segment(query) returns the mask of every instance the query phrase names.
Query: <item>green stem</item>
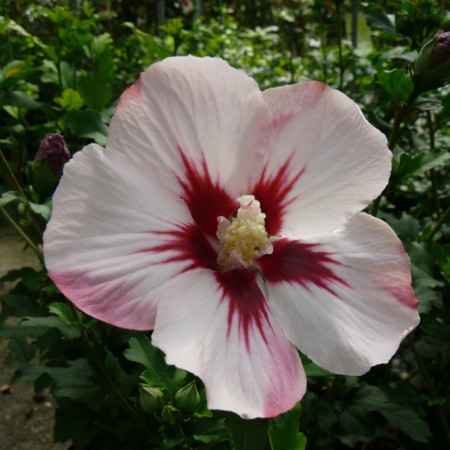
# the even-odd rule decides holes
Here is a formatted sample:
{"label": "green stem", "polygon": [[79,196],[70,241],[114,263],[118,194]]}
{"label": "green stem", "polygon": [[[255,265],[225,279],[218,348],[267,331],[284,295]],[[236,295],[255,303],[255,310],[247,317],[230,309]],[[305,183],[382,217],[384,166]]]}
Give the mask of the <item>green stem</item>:
{"label": "green stem", "polygon": [[[432,185],[432,193],[435,209],[437,214],[439,215],[441,210],[440,205],[438,194],[438,186],[436,172],[433,168],[430,170]],[[430,111],[427,111],[427,123],[429,132],[430,146],[430,150],[433,151],[435,147],[434,128],[431,113]]]}
{"label": "green stem", "polygon": [[[12,61],[16,58],[14,58],[13,48],[11,43],[10,34],[12,33],[6,33],[7,44],[9,57],[9,60]],[[7,18],[8,20],[12,20],[8,17]]]}
{"label": "green stem", "polygon": [[[413,340],[411,335],[408,335],[407,340],[416,361],[425,384],[428,390],[433,398],[438,398],[438,393],[435,388],[421,357],[416,348]],[[442,405],[437,405],[438,412],[442,427],[445,432],[448,444],[450,445],[450,428],[447,422],[446,415],[444,409]]]}
{"label": "green stem", "polygon": [[[408,99],[405,103],[399,103],[396,110],[392,127],[389,137],[388,142],[388,147],[392,152],[399,136],[399,132],[401,123],[405,110],[412,105],[420,93],[414,88]],[[370,213],[374,216],[376,216],[378,211],[382,196],[386,194],[391,188],[391,184],[390,181],[378,198],[373,202]]]}
{"label": "green stem", "polygon": [[[335,400],[338,390],[339,386],[341,385],[341,381],[343,377],[339,375],[335,375],[328,390],[327,394],[325,399],[326,403],[331,404]],[[308,436],[306,449],[311,448],[313,442],[316,438],[319,432],[319,423],[317,420],[311,432]]]}
{"label": "green stem", "polygon": [[56,30],[56,46],[57,62],[56,66],[57,70],[58,80],[60,91],[61,95],[63,91],[62,71],[61,66],[62,61],[61,58],[61,45],[60,28],[60,24],[59,20],[55,22]]}
{"label": "green stem", "polygon": [[263,450],[274,450],[273,444],[270,435],[268,431],[267,436],[267,440],[265,445],[265,449]]}
{"label": "green stem", "polygon": [[412,335],[408,335],[407,340],[418,366],[423,379],[429,391],[434,398],[436,396],[436,392],[427,371],[422,359],[416,348],[413,340],[411,336]]}
{"label": "green stem", "polygon": [[[88,356],[100,376],[103,380],[110,394],[115,398],[122,408],[149,437],[152,437],[152,434],[134,408],[129,403],[118,389],[100,360],[98,358],[94,351],[88,334],[85,329],[82,328],[82,342]],[[78,311],[72,303],[67,299],[67,303],[71,311],[71,313],[75,321],[82,324],[82,317],[80,318]]]}
{"label": "green stem", "polygon": [[295,80],[295,72],[293,62],[292,52],[290,50],[289,52],[289,67],[291,78],[291,84],[294,84]]}
{"label": "green stem", "polygon": [[323,33],[323,37],[322,54],[323,59],[322,61],[322,65],[323,81],[326,85],[327,81],[327,61],[326,42],[326,38],[325,33]]}
{"label": "green stem", "polygon": [[450,205],[444,212],[441,216],[436,224],[430,232],[427,237],[427,239],[432,239],[432,238],[440,228],[446,220],[450,212]]}
{"label": "green stem", "polygon": [[391,151],[393,151],[396,142],[398,138],[400,126],[403,115],[405,109],[405,105],[402,103],[397,106],[393,124],[390,135],[389,134],[388,146]]}
{"label": "green stem", "polygon": [[[16,190],[20,193],[28,207],[29,201],[26,195],[17,179],[12,170],[2,150],[0,148],[0,167],[3,171],[4,169],[3,176],[5,182],[11,189]],[[36,219],[36,217],[32,214],[32,221],[35,228],[37,232],[38,236],[42,237],[43,230],[40,223]],[[40,239],[39,244],[43,243]],[[42,256],[40,258],[42,261]]]}
{"label": "green stem", "polygon": [[[404,104],[399,104],[396,111],[392,128],[389,136],[388,145],[389,148],[392,152],[398,138],[400,126],[404,110]],[[388,184],[380,195],[375,199],[373,203],[370,211],[371,215],[375,216],[377,215],[380,203],[383,196],[390,188],[390,182]]]}
{"label": "green stem", "polygon": [[26,242],[37,256],[39,260],[42,265],[44,264],[43,259],[42,253],[39,249],[25,232],[20,226],[5,209],[4,207],[0,207],[1,211],[2,212],[4,216],[8,221],[15,229],[21,236]]}
{"label": "green stem", "polygon": [[343,82],[344,70],[342,52],[342,47],[341,24],[341,10],[340,5],[342,1],[338,0],[336,2],[336,29],[338,45],[339,63],[339,81],[338,90],[342,90],[343,86]]}
{"label": "green stem", "polygon": [[6,171],[5,180],[4,180],[7,185],[13,189],[17,190],[26,200],[26,197],[24,191],[23,191],[21,186],[14,174],[3,152],[0,147],[0,159],[1,167]]}

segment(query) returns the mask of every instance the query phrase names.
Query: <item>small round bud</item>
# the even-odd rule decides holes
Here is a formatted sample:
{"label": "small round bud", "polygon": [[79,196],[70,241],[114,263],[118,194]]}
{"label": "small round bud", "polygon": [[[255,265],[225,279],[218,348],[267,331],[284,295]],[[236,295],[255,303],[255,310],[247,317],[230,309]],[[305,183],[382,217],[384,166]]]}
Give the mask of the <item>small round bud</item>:
{"label": "small round bud", "polygon": [[54,133],[48,133],[41,142],[41,143],[32,166],[33,179],[33,184],[37,191],[44,196],[48,196],[53,193],[58,183],[62,173],[63,166],[70,158],[70,153],[66,145],[62,135]]}
{"label": "small round bud", "polygon": [[147,413],[151,414],[161,409],[166,403],[166,399],[164,394],[162,390],[158,388],[154,387],[150,385],[141,383],[139,386],[140,396],[140,404],[143,410]]}
{"label": "small round bud", "polygon": [[169,404],[164,406],[161,414],[161,418],[163,422],[172,426],[177,424],[182,418],[182,415],[180,411],[174,406]]}
{"label": "small round bud", "polygon": [[190,383],[179,390],[177,392],[175,395],[175,404],[179,409],[188,413],[193,413],[199,408],[200,404],[200,395],[197,389],[196,385],[195,380]]}
{"label": "small round bud", "polygon": [[435,35],[433,39],[427,42],[422,48],[418,56],[414,65],[413,76],[416,90],[420,93],[428,90],[440,88],[450,80],[450,32],[444,32],[441,30]]}
{"label": "small round bud", "polygon": [[450,32],[445,32],[441,30],[436,34],[437,40],[430,55],[429,64],[429,70],[433,70],[450,61]]}

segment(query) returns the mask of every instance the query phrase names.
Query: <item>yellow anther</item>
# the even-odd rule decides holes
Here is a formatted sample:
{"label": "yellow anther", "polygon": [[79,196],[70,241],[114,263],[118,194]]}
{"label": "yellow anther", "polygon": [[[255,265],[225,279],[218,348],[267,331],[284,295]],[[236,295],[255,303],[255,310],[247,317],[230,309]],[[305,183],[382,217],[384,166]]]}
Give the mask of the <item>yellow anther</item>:
{"label": "yellow anther", "polygon": [[232,218],[230,221],[222,216],[218,217],[218,223],[217,236],[221,244],[218,259],[219,266],[225,270],[238,267],[242,267],[246,268],[251,267],[256,259],[263,255],[272,253],[273,249],[265,228],[265,214],[261,212],[260,204],[253,195],[244,195],[237,199],[240,204],[236,218]]}

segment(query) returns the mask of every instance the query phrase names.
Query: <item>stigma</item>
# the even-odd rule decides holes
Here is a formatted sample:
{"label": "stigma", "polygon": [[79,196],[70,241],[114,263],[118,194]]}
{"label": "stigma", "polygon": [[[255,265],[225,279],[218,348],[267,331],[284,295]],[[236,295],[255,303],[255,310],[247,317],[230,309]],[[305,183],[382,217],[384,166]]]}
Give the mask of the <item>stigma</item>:
{"label": "stigma", "polygon": [[254,266],[255,260],[262,256],[273,252],[273,247],[271,243],[265,227],[265,219],[266,215],[261,211],[260,202],[252,195],[244,195],[236,199],[240,205],[236,216],[229,220],[222,216],[217,217],[218,226],[216,235],[220,243],[219,251],[217,260],[219,267],[223,270],[229,270],[235,268],[250,268]]}

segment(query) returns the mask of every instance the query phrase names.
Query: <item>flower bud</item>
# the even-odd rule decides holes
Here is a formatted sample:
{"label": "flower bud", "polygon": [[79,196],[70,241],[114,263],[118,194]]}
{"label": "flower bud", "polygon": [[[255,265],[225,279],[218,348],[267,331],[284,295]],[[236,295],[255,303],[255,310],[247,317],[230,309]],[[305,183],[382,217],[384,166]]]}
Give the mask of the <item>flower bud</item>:
{"label": "flower bud", "polygon": [[162,411],[161,418],[163,422],[172,426],[176,424],[181,420],[182,416],[181,412],[177,408],[172,405],[169,404],[164,406]]}
{"label": "flower bud", "polygon": [[33,180],[33,185],[40,194],[47,197],[53,193],[58,183],[62,173],[63,166],[70,158],[70,153],[66,145],[62,135],[54,133],[48,133],[41,142],[40,147],[32,166]]}
{"label": "flower bud", "polygon": [[421,92],[442,87],[450,78],[450,32],[444,32],[441,30],[435,35],[433,39],[427,42],[422,48],[418,56],[414,65],[413,76],[417,91]]}
{"label": "flower bud", "polygon": [[196,385],[195,380],[190,383],[179,390],[177,392],[175,395],[175,404],[179,409],[188,413],[193,413],[199,408],[200,404],[200,395],[197,389]]}
{"label": "flower bud", "polygon": [[141,383],[139,386],[140,396],[140,403],[143,410],[147,413],[151,414],[157,411],[162,409],[166,402],[165,396],[161,389],[154,387],[150,385]]}

